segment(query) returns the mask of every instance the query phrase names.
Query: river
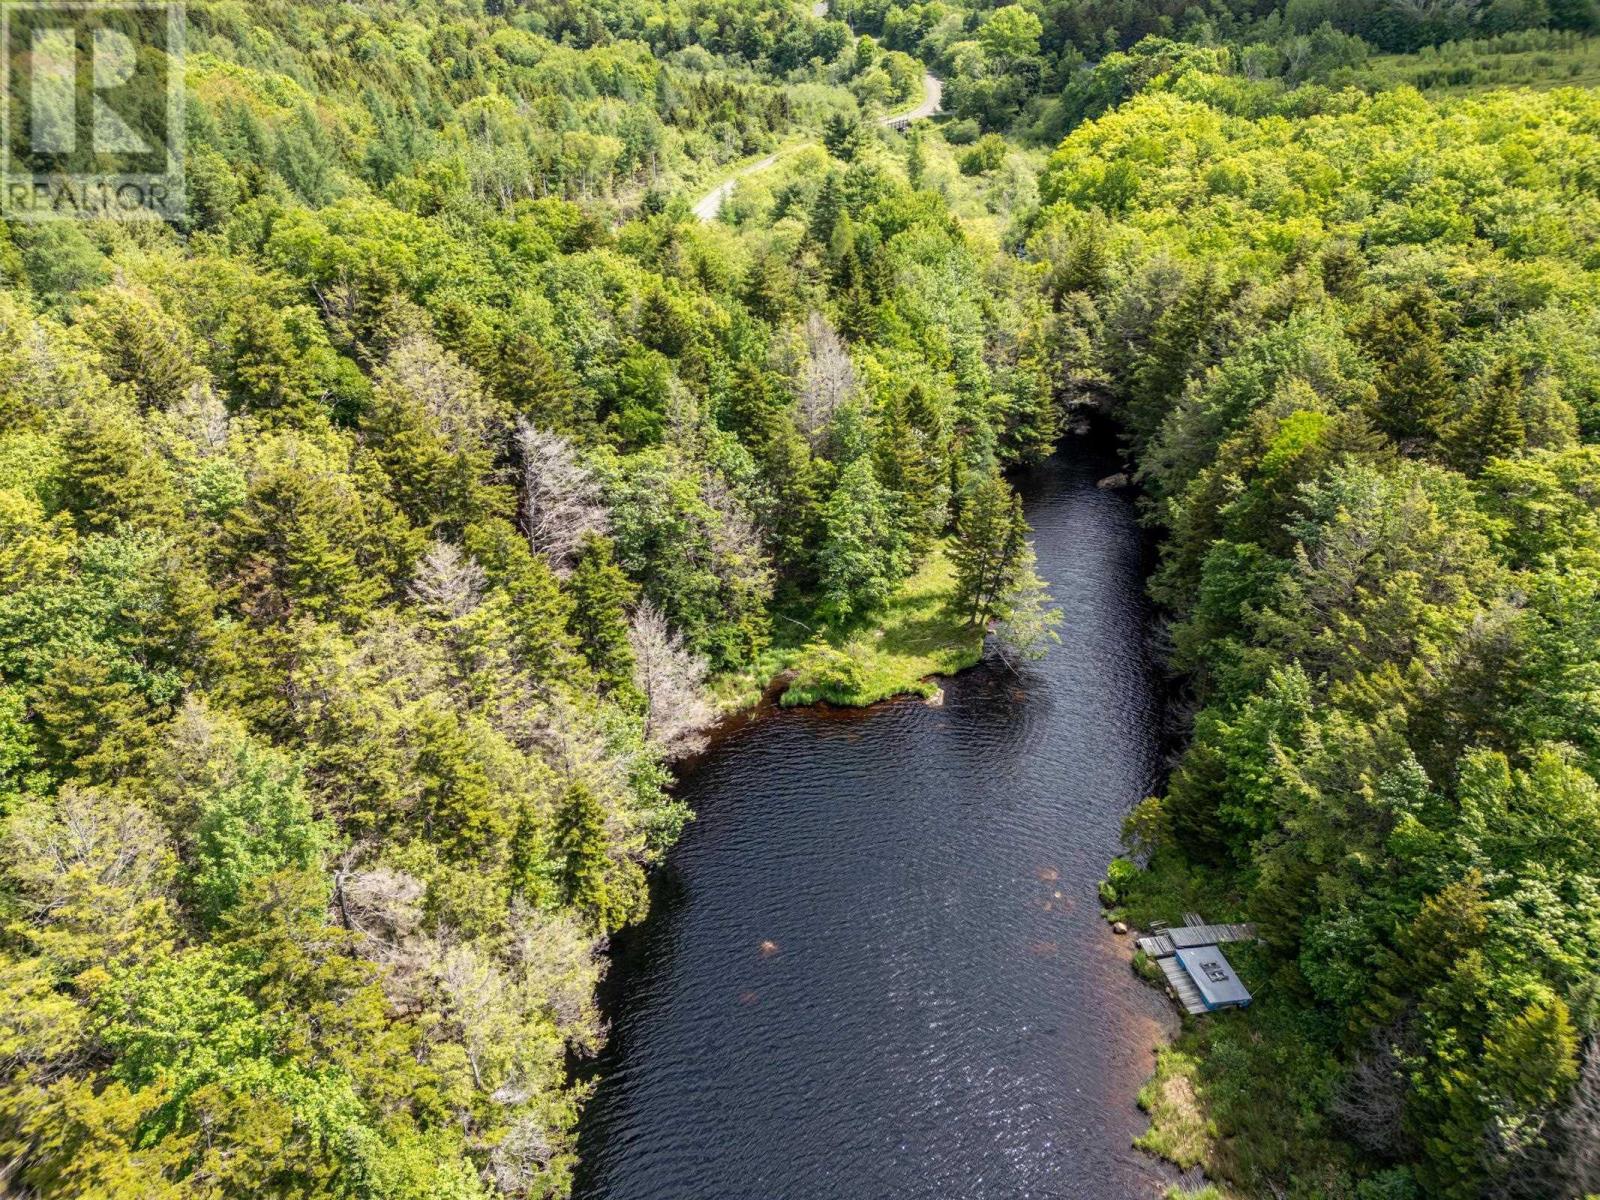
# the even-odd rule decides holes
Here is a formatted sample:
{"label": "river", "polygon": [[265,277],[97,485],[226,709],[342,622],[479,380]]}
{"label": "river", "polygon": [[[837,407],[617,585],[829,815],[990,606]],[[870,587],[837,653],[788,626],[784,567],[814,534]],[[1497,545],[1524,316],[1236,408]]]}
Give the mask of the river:
{"label": "river", "polygon": [[1096,884],[1117,845],[1121,817],[1158,780],[1160,711],[1149,659],[1139,532],[1129,497],[1094,485],[1117,466],[1097,444],[1082,440],[1017,481],[1034,529],[1041,568],[1066,616],[1060,647],[1020,677],[990,664],[947,682],[944,707],[903,700],[860,711],[789,710],[746,725],[723,740],[679,785],[698,815],[657,877],[654,915],[619,940],[606,1002],[613,1036],[597,1067],[601,1082],[581,1124],[579,1196],[587,1200],[1019,1200],[1060,1197],[1117,1200],[1158,1196],[1172,1176],[1129,1144],[1145,1124],[1133,1100],[1173,1019],[1166,1001],[1131,975],[1126,941],[1113,935],[1097,911]]}

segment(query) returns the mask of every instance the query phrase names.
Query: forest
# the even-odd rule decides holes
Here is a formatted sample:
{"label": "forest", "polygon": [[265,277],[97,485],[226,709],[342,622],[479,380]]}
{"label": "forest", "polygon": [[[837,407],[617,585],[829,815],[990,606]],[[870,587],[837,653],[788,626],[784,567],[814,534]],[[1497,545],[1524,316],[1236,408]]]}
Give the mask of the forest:
{"label": "forest", "polygon": [[[650,871],[692,818],[670,786],[717,718],[785,671],[799,700],[903,691],[861,667],[898,604],[934,593],[961,658],[983,640],[1013,663],[1044,652],[1058,622],[1006,472],[1038,462],[1088,420],[1120,429],[1160,557],[1150,585],[1176,700],[1171,782],[1134,810],[1107,888],[1119,912],[1141,922],[1196,908],[1256,923],[1264,939],[1241,964],[1262,997],[1250,1013],[1186,1029],[1158,1066],[1148,1147],[1206,1172],[1213,1195],[1382,1200],[1585,1197],[1600,1192],[1600,105],[1584,86],[1600,14],[1587,0],[1224,0],[798,4],[756,0],[377,0],[357,5],[200,0],[188,5],[186,222],[5,222],[0,253],[0,1191],[41,1200],[564,1197],[571,1187],[586,1060],[606,1037],[596,998],[609,935],[645,915]],[[916,99],[925,67],[946,78],[944,117],[901,133],[875,119]],[[690,201],[738,163],[787,148],[707,223]]]}
{"label": "forest", "polygon": [[1050,158],[1030,236],[1061,320],[1098,351],[1080,389],[1117,411],[1137,456],[1162,554],[1151,590],[1166,612],[1169,662],[1185,679],[1187,743],[1166,792],[1136,809],[1127,832],[1151,871],[1122,870],[1119,885],[1134,910],[1175,897],[1239,907],[1266,939],[1257,969],[1268,996],[1251,1020],[1195,1031],[1196,1069],[1222,1135],[1200,1157],[1251,1194],[1394,1196],[1583,1196],[1592,1193],[1600,1058],[1595,1045],[1600,808],[1589,684],[1595,673],[1596,336],[1594,234],[1595,98],[1582,91],[1491,93],[1440,106],[1413,92],[1326,94],[1226,75],[1194,52],[1175,51],[1158,84],[1068,136]]}

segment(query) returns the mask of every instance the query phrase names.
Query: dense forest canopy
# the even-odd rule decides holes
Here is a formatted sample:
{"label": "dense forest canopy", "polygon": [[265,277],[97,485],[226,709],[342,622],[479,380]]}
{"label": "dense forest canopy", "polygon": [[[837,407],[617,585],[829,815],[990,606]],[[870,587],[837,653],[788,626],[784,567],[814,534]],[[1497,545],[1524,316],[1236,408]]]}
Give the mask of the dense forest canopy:
{"label": "dense forest canopy", "polygon": [[[643,914],[645,872],[689,817],[667,791],[666,762],[693,750],[713,708],[706,681],[769,673],[775,609],[848,630],[932,553],[970,494],[1012,514],[998,466],[1049,451],[1054,420],[1037,349],[1016,334],[1043,317],[1025,267],[995,260],[860,122],[920,86],[920,68],[806,12],[752,3],[590,6],[194,4],[188,80],[189,225],[53,222],[7,226],[0,312],[0,808],[4,1086],[0,1114],[7,1191],[39,1197],[364,1196],[388,1199],[564,1194],[581,1089],[567,1069],[602,1039],[594,998],[605,935]],[[676,185],[832,116],[849,137],[784,197],[790,216],[744,233],[692,220]],[[1026,582],[1016,521],[1000,520],[966,620],[1003,615],[1007,589]],[[838,667],[839,652],[817,644],[813,674]]]}
{"label": "dense forest canopy", "polygon": [[1093,399],[1115,408],[1135,450],[1163,548],[1152,591],[1170,614],[1170,661],[1192,682],[1191,738],[1166,791],[1129,820],[1135,844],[1156,854],[1150,878],[1124,877],[1134,904],[1151,891],[1240,905],[1264,934],[1267,999],[1250,1031],[1227,1025],[1209,1033],[1215,1114],[1238,1144],[1219,1143],[1210,1166],[1253,1191],[1284,1185],[1297,1195],[1349,1194],[1354,1175],[1381,1168],[1355,1190],[1360,1196],[1581,1196],[1593,1191],[1600,866],[1600,792],[1592,704],[1600,595],[1594,548],[1597,472],[1595,188],[1600,110],[1591,92],[1498,93],[1437,105],[1415,94],[1292,90],[1221,72],[1205,53],[1177,53],[1156,85],[1070,135],[1050,158],[1029,236],[1057,310],[1094,349]]}
{"label": "dense forest canopy", "polygon": [[[671,795],[669,763],[696,750],[717,703],[794,666],[800,695],[860,692],[862,646],[905,580],[946,563],[952,620],[1022,659],[1048,645],[1050,612],[1003,469],[1044,458],[1071,424],[1109,417],[1124,432],[1162,548],[1156,575],[1185,746],[1166,791],[1137,808],[1109,891],[1131,914],[1169,919],[1195,906],[1256,920],[1265,940],[1243,963],[1263,995],[1250,1014],[1188,1031],[1178,1053],[1210,1134],[1185,1156],[1242,1196],[1577,1198],[1600,1189],[1600,713],[1600,309],[1600,104],[1567,82],[1589,69],[1594,7],[1571,0],[942,4],[607,3],[482,0],[336,5],[274,0],[189,6],[187,222],[7,224],[0,236],[0,1021],[2,1186],[27,1197],[546,1197],[567,1192],[583,1089],[569,1068],[603,1039],[594,999],[606,936],[644,913],[646,873],[691,817]],[[704,224],[687,201],[739,159],[790,151]],[[947,120],[896,134],[874,118],[917,100],[925,65],[947,76]]]}

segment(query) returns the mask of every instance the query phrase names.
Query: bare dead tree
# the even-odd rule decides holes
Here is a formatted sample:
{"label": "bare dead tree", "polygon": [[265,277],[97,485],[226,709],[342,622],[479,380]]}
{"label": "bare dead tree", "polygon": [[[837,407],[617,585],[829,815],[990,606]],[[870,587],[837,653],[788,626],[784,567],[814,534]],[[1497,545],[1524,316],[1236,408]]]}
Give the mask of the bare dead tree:
{"label": "bare dead tree", "polygon": [[609,736],[592,711],[579,707],[557,692],[552,692],[507,718],[503,730],[521,749],[538,754],[564,785],[582,781],[599,795],[610,798],[624,796],[633,764],[631,756],[620,753],[612,746]]}
{"label": "bare dead tree", "polygon": [[232,424],[229,414],[222,400],[208,382],[199,382],[192,385],[163,411],[152,413],[150,420],[158,438],[166,445],[169,453],[192,455],[201,459],[212,459],[225,453]]}
{"label": "bare dead tree", "polygon": [[1373,1032],[1369,1049],[1355,1060],[1331,1106],[1333,1114],[1354,1141],[1375,1156],[1391,1161],[1404,1155],[1406,1137],[1403,1124],[1404,1107],[1409,1085],[1402,1065],[1400,1048],[1406,1036],[1404,1023],[1396,1022]]}
{"label": "bare dead tree", "polygon": [[1055,607],[1047,585],[1037,574],[1037,556],[1029,543],[1016,582],[1005,599],[1006,614],[993,628],[994,647],[997,656],[1013,673],[1017,673],[1022,664],[1042,659],[1061,640],[1057,629],[1063,618],[1061,610]]}
{"label": "bare dead tree", "polygon": [[11,814],[0,833],[0,845],[19,915],[42,924],[83,899],[87,887],[99,888],[105,897],[118,896],[116,905],[98,905],[91,919],[104,929],[113,929],[143,901],[167,889],[175,861],[165,830],[150,811],[123,795],[91,789],[83,790],[68,784],[53,797],[24,803]]}
{"label": "bare dead tree", "polygon": [[414,331],[404,334],[393,346],[376,376],[377,387],[395,391],[426,409],[441,434],[454,449],[463,451],[484,448],[494,439],[496,426],[502,424],[476,373],[426,332]]}
{"label": "bare dead tree", "polygon": [[705,746],[701,733],[714,719],[714,711],[703,689],[709,665],[686,647],[655,607],[645,600],[637,609],[630,624],[629,638],[635,657],[634,680],[647,702],[646,737],[661,748],[669,760],[694,753]]}
{"label": "bare dead tree", "polygon": [[807,317],[804,333],[807,357],[802,366],[798,383],[799,423],[802,432],[815,448],[825,436],[834,414],[857,388],[856,374],[846,345],[821,313],[814,311]]}
{"label": "bare dead tree", "polygon": [[425,886],[417,877],[382,864],[363,870],[341,869],[336,878],[335,900],[339,922],[358,935],[362,956],[385,966],[381,979],[386,998],[400,1011],[414,1012],[423,1009],[441,950],[437,942],[423,933]]}
{"label": "bare dead tree", "polygon": [[1587,1043],[1578,1081],[1566,1106],[1555,1119],[1553,1139],[1555,1164],[1552,1194],[1564,1197],[1582,1197],[1600,1194],[1600,1037],[1591,1037]]}
{"label": "bare dead tree", "polygon": [[508,1035],[513,1033],[515,1001],[509,982],[494,961],[472,944],[447,947],[436,965],[438,990],[442,1009],[465,1053],[476,1086],[482,1090],[495,1092],[497,1082],[490,1073],[490,1065],[503,1049]]}
{"label": "bare dead tree", "polygon": [[604,941],[591,936],[569,912],[542,912],[519,898],[511,904],[505,957],[520,985],[529,992],[530,1003],[551,1018],[569,1051],[587,1056],[597,1052],[604,1040],[604,1026],[594,994],[608,961],[601,951]]}
{"label": "bare dead tree", "polygon": [[490,1156],[487,1175],[502,1195],[519,1197],[529,1195],[555,1154],[555,1143],[545,1122],[532,1112],[517,1116]]}
{"label": "bare dead tree", "polygon": [[436,540],[418,563],[408,590],[410,597],[421,606],[446,618],[459,619],[474,611],[481,603],[486,582],[483,570],[475,561],[452,544],[442,540]]}
{"label": "bare dead tree", "polygon": [[585,537],[591,533],[607,533],[610,520],[601,498],[599,483],[567,439],[522,420],[518,422],[517,437],[523,465],[522,518],[524,531],[534,552],[543,555],[559,573],[566,573]]}
{"label": "bare dead tree", "polygon": [[708,471],[703,478],[700,489],[703,500],[720,518],[709,531],[716,555],[726,561],[747,564],[762,570],[766,570],[766,559],[759,530],[749,508],[721,474]]}

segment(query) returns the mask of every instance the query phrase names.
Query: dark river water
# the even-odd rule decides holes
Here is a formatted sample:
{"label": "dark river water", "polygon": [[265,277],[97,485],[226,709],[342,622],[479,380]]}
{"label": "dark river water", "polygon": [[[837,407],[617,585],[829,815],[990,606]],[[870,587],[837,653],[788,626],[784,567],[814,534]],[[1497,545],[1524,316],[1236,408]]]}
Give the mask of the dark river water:
{"label": "dark river water", "polygon": [[944,707],[900,700],[864,712],[784,711],[729,734],[680,784],[697,815],[661,873],[653,917],[618,943],[608,1006],[614,1029],[581,1130],[579,1196],[589,1200],[989,1200],[1066,1197],[1100,1200],[1158,1196],[1170,1176],[1129,1144],[1145,1126],[1134,1100],[1170,1018],[1165,1000],[1132,977],[1125,939],[1115,938],[1097,911],[1096,884],[1117,847],[1121,817],[1157,780],[1159,711],[1147,650],[1140,539],[1129,498],[1094,486],[1116,463],[1088,444],[1068,444],[1056,459],[1019,480],[1044,574],[1066,616],[1059,648],[1020,677],[993,665],[947,681]]}

